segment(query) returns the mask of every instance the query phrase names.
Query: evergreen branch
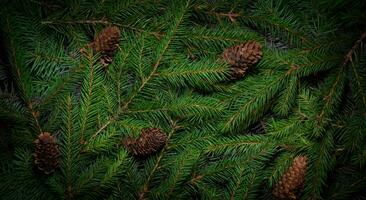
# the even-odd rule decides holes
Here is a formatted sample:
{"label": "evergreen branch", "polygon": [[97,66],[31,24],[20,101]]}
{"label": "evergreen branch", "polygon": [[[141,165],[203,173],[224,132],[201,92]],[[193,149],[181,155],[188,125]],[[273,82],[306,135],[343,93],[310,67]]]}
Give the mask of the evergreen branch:
{"label": "evergreen branch", "polygon": [[363,42],[366,38],[366,30],[361,36],[359,40],[355,42],[354,46],[352,48],[348,53],[346,56],[346,58],[345,62],[350,62],[355,78],[355,80],[357,84],[358,89],[357,91],[360,99],[363,105],[365,109],[366,107],[366,94],[364,91],[363,87],[364,79],[357,70],[356,64],[354,60],[352,58],[354,55],[357,59],[357,57],[356,53],[357,49],[362,48]]}
{"label": "evergreen branch", "polygon": [[[248,199],[248,197],[250,194],[251,189],[254,187],[255,180],[257,177],[256,171],[251,169],[247,171],[243,169],[245,169],[246,168],[238,167],[240,171],[240,172],[234,187],[232,191],[230,193],[230,200],[232,200],[236,199],[237,196],[240,191],[238,190],[243,190],[241,189],[245,188],[245,192],[243,196],[243,199]],[[247,179],[246,181],[245,178],[248,178],[249,175],[249,182],[247,185],[242,183],[246,183]],[[245,164],[244,162],[243,164]],[[241,194],[240,195],[241,197]]]}
{"label": "evergreen branch", "polygon": [[260,90],[256,92],[253,96],[249,96],[249,98],[244,101],[230,116],[225,122],[223,126],[223,130],[233,130],[233,128],[238,128],[239,124],[243,124],[243,122],[246,122],[242,128],[246,128],[259,117],[260,113],[264,112],[265,107],[268,103],[282,86],[284,79],[285,75],[274,77],[276,78],[271,81],[260,88]]}
{"label": "evergreen branch", "polygon": [[109,163],[110,160],[107,159],[102,157],[97,159],[91,163],[89,163],[89,165],[84,167],[81,172],[78,173],[77,178],[75,181],[74,194],[75,196],[79,196],[83,195],[84,196],[88,195],[92,195],[91,188],[96,184],[96,180],[100,180],[104,173],[103,173],[106,167],[105,165]]}
{"label": "evergreen branch", "polygon": [[188,144],[192,144],[195,147],[201,148],[205,148],[205,142],[208,141],[212,141],[218,135],[214,134],[207,134],[209,133],[200,134],[199,132],[191,135],[189,134],[186,135],[186,138],[179,138],[179,140],[171,144],[170,148],[173,149],[182,147],[182,148]]}
{"label": "evergreen branch", "polygon": [[236,152],[237,150],[247,152],[252,152],[253,149],[256,149],[260,147],[267,146],[271,146],[265,137],[257,136],[253,136],[251,137],[243,135],[244,136],[238,136],[227,139],[222,139],[210,141],[208,146],[206,146],[203,153],[205,154],[210,153],[215,153],[215,152],[219,153],[223,153]]}
{"label": "evergreen branch", "polygon": [[138,28],[134,27],[130,25],[122,24],[114,22],[111,22],[104,18],[100,19],[94,20],[96,19],[90,20],[76,20],[71,21],[55,20],[47,20],[41,21],[41,24],[47,25],[60,24],[89,24],[94,25],[99,24],[111,26],[117,26],[122,28],[126,28],[131,30],[136,31],[140,33],[145,33],[153,35],[158,38],[160,38],[164,36],[164,34],[158,32],[148,31]]}
{"label": "evergreen branch", "polygon": [[352,62],[351,64],[352,68],[355,78],[355,80],[357,84],[358,90],[358,94],[360,95],[362,103],[363,103],[364,108],[366,108],[366,94],[363,88],[363,84],[364,82],[363,78],[359,73],[357,70],[355,63]]}
{"label": "evergreen branch", "polygon": [[177,156],[178,157],[173,157],[164,163],[171,162],[172,162],[172,166],[167,173],[170,174],[169,178],[160,186],[157,192],[158,195],[164,197],[165,199],[169,199],[174,198],[173,192],[178,189],[181,189],[178,187],[185,183],[185,179],[189,174],[192,168],[198,159],[200,155],[200,150],[196,149],[186,149],[186,150]]}
{"label": "evergreen branch", "polygon": [[87,59],[88,63],[89,73],[86,84],[87,95],[86,93],[85,106],[87,107],[83,109],[85,109],[85,114],[82,116],[84,116],[81,120],[81,127],[80,134],[81,135],[80,139],[82,143],[84,139],[84,134],[86,129],[87,117],[91,108],[90,109],[92,94],[94,86],[94,60],[90,51],[87,55]]}
{"label": "evergreen branch", "polygon": [[254,188],[255,178],[257,178],[257,174],[254,172],[255,173],[250,174],[250,178],[251,182],[250,181],[249,186],[245,193],[244,198],[242,199],[247,199],[250,193],[248,192],[251,191],[252,188]]}
{"label": "evergreen branch", "polygon": [[322,129],[325,123],[325,121],[330,114],[329,112],[334,112],[331,106],[334,106],[335,102],[334,101],[339,94],[339,90],[341,90],[343,86],[339,84],[343,84],[344,73],[345,73],[342,69],[344,68],[342,67],[339,71],[335,80],[326,96],[323,96],[325,97],[321,100],[325,101],[319,113],[316,117],[316,123],[315,127],[317,132],[321,129]]}
{"label": "evergreen branch", "polygon": [[113,117],[109,119],[106,123],[102,124],[104,125],[100,127],[91,137],[91,139],[95,138],[98,134],[104,130],[108,125],[116,121],[116,117],[113,116]]}
{"label": "evergreen branch", "polygon": [[[18,87],[19,87],[20,92],[22,93],[21,98],[26,106],[32,117],[39,132],[39,133],[43,133],[43,132],[38,119],[39,113],[39,111],[34,110],[33,107],[33,103],[27,98],[29,98],[26,94],[26,88],[24,84],[21,80],[23,80],[21,79],[28,76],[25,74],[21,74],[21,69],[19,65],[17,60],[16,49],[16,45],[14,40],[13,37],[9,37],[10,47],[10,52],[12,57],[13,65],[13,71],[12,69],[13,74],[18,81],[16,82]],[[8,18],[6,18],[6,24],[7,30],[10,34],[12,32],[10,27],[10,23]]]}
{"label": "evergreen branch", "polygon": [[106,131],[104,134],[98,135],[99,136],[88,141],[84,150],[86,152],[90,153],[94,153],[97,155],[101,154],[103,152],[109,152],[113,151],[118,142],[117,138],[121,137],[120,136],[116,130],[114,129],[116,128],[111,128],[110,130],[106,130]]}
{"label": "evergreen branch", "polygon": [[322,108],[317,116],[316,122],[317,120],[316,128],[321,128],[323,123],[324,123],[324,118],[326,118],[328,114],[326,111],[331,106],[335,103],[334,100],[337,94],[338,97],[340,93],[338,86],[339,87],[344,87],[339,85],[339,84],[343,84],[344,74],[349,62],[353,60],[352,59],[354,52],[358,49],[362,42],[362,41],[366,39],[366,32],[364,32],[361,36],[354,44],[350,50],[349,50],[345,56],[344,60],[336,76],[336,78],[326,95],[325,95],[323,99],[325,102],[322,107]]}
{"label": "evergreen branch", "polygon": [[241,179],[242,175],[243,177],[244,171],[241,167],[239,167],[240,173],[239,171],[238,177],[233,190],[230,193],[230,200],[234,200],[235,196],[235,193],[236,191],[240,186],[243,180]]}
{"label": "evergreen branch", "polygon": [[72,151],[71,153],[72,145],[72,138],[71,136],[73,132],[73,126],[72,107],[72,101],[70,96],[68,96],[66,100],[66,105],[67,111],[66,109],[67,114],[66,131],[67,135],[66,138],[66,142],[65,147],[66,145],[67,152],[65,152],[66,156],[66,164],[65,168],[66,174],[66,195],[68,199],[72,199],[73,195],[73,178],[72,169],[73,161],[72,157],[74,156]]}
{"label": "evergreen branch", "polygon": [[292,153],[288,152],[284,152],[283,154],[279,155],[274,162],[275,162],[269,169],[265,176],[268,177],[268,184],[269,188],[273,188],[281,178],[283,174],[284,174],[291,164],[291,160],[292,161],[294,157]]}
{"label": "evergreen branch", "polygon": [[[202,54],[205,56],[209,55],[213,55],[217,56],[217,54],[221,53],[223,48],[225,48],[229,45],[232,45],[246,42],[250,40],[255,40],[260,42],[264,39],[254,32],[249,29],[244,29],[240,27],[234,27],[222,25],[214,28],[211,28],[195,26],[189,29],[186,34],[182,35],[179,39],[186,42],[187,50],[194,57],[198,57],[196,56]],[[198,52],[192,52],[193,50]]]}
{"label": "evergreen branch", "polygon": [[129,114],[127,113],[147,113],[162,112],[171,111],[171,109],[167,107],[162,107],[164,108],[159,108],[147,109],[143,108],[139,109],[130,109],[125,112],[125,113]]}
{"label": "evergreen branch", "polygon": [[[240,128],[244,128],[252,123],[255,119],[259,117],[260,113],[264,111],[260,109],[265,109],[265,106],[269,104],[270,100],[275,96],[281,87],[285,82],[288,82],[288,78],[298,74],[306,72],[307,68],[312,65],[316,66],[325,61],[321,60],[316,60],[315,62],[295,63],[290,57],[288,58],[284,56],[277,58],[276,53],[272,56],[268,56],[267,60],[263,60],[263,65],[271,64],[276,63],[280,66],[284,66],[287,71],[277,77],[275,76],[271,76],[276,78],[271,81],[267,84],[263,85],[259,92],[257,91],[253,92],[254,94],[244,101],[230,116],[227,120],[224,125],[224,130],[235,130],[232,125],[237,126],[239,121],[246,123]],[[229,97],[230,99],[241,98],[242,94],[243,93],[237,92]],[[297,93],[297,85],[293,85],[292,93]],[[254,118],[253,116],[258,116]]]}
{"label": "evergreen branch", "polygon": [[279,22],[271,21],[268,15],[264,16],[256,15],[246,15],[240,12],[238,13],[233,13],[231,12],[227,13],[217,12],[212,10],[210,11],[204,11],[204,13],[218,17],[225,17],[229,18],[231,22],[236,22],[236,18],[241,18],[245,20],[250,20],[259,24],[268,24],[278,29],[281,29],[290,34],[300,38],[302,42],[307,42],[311,40],[307,37],[307,36],[300,32],[290,27],[280,23]]}
{"label": "evergreen branch", "polygon": [[239,141],[237,142],[230,143],[224,144],[216,144],[213,146],[211,146],[207,147],[206,151],[215,151],[222,148],[234,147],[238,147],[246,145],[258,145],[263,144],[263,142],[253,141]]}
{"label": "evergreen branch", "polygon": [[[0,160],[0,175],[5,180],[0,185],[0,196],[5,199],[165,199],[243,199],[270,198],[273,187],[277,185],[296,155],[301,154],[308,158],[304,188],[291,195],[305,199],[335,198],[340,199],[364,197],[366,159],[365,130],[366,87],[364,66],[366,61],[364,51],[366,32],[359,27],[365,25],[363,13],[366,3],[349,0],[334,2],[327,0],[308,2],[299,0],[279,1],[221,1],[129,0],[121,2],[88,0],[45,3],[39,0],[28,2],[17,0],[14,4],[8,0],[0,10],[0,38],[4,36],[5,48],[0,48],[0,151],[4,158]],[[248,41],[255,41],[263,44],[262,59],[242,80],[228,81],[230,67],[220,57],[224,48]],[[34,170],[33,147],[34,134],[49,131],[57,140],[56,146],[61,156],[54,160],[60,164],[52,175],[41,175]],[[159,151],[141,159],[128,154],[124,138],[141,136],[141,130],[155,127],[165,130],[166,142]],[[95,53],[100,46],[100,57],[91,53],[79,56],[79,50],[101,27],[117,26],[121,30],[119,38],[106,34],[93,41]],[[257,122],[264,129],[259,136],[250,126]],[[109,40],[115,40],[114,45],[109,44]],[[101,65],[110,64],[103,69]]]}
{"label": "evergreen branch", "polygon": [[[118,104],[120,108],[122,103],[121,96],[121,82],[119,81],[121,76],[123,76],[124,68],[125,67],[127,63],[127,59],[129,58],[132,53],[133,49],[135,49],[137,45],[138,47],[139,42],[133,42],[132,46],[130,43],[129,47],[121,57],[120,63],[122,64],[120,65],[119,66],[117,72],[114,72],[118,75],[114,76],[111,72],[112,78],[113,78],[115,83],[117,86],[117,92]],[[137,40],[145,41],[144,40],[143,34],[141,37],[143,38]],[[108,73],[110,73],[109,70]]]}
{"label": "evergreen branch", "polygon": [[163,58],[164,54],[168,48],[178,28],[178,27],[182,20],[184,16],[184,12],[182,12],[171,32],[166,39],[167,40],[163,47],[162,52],[161,52],[152,68],[152,70],[148,77],[143,80],[140,86],[130,97],[122,107],[122,110],[127,109],[128,105],[130,104],[137,94],[141,92],[141,91],[144,87],[154,76],[159,65]]}
{"label": "evergreen branch", "polygon": [[304,196],[308,199],[317,199],[321,198],[321,193],[326,179],[328,175],[328,171],[333,167],[334,163],[334,157],[332,157],[331,152],[333,150],[334,146],[333,138],[332,134],[326,134],[323,138],[311,148],[309,154],[311,157],[311,164],[308,171],[306,180],[306,186],[304,190],[305,192]]}
{"label": "evergreen branch", "polygon": [[176,123],[177,122],[172,121],[172,129],[169,133],[166,142],[167,140],[167,143],[161,151],[158,156],[155,164],[152,169],[149,173],[147,178],[142,185],[141,189],[139,193],[139,198],[137,199],[142,200],[146,198],[145,194],[146,195],[149,191],[149,186],[150,182],[153,177],[153,176],[160,165],[162,163],[160,163],[162,159],[165,154],[165,152],[169,147],[169,141],[175,131],[180,128]]}
{"label": "evergreen branch", "polygon": [[[163,58],[163,57],[169,46],[179,26],[182,21],[189,5],[189,1],[188,0],[186,6],[185,4],[185,8],[182,12],[181,10],[180,16],[178,16],[177,20],[172,28],[165,38],[165,44],[163,43],[162,51],[160,52],[159,53],[154,65],[152,66],[152,70],[148,76],[144,79],[143,79],[141,84],[138,88],[138,89],[134,91],[126,101],[123,106],[119,109],[117,113],[123,112],[123,111],[127,110],[129,105],[133,100],[142,90],[145,86],[155,75],[158,67]],[[98,131],[93,134],[93,138],[97,135],[107,127],[110,123],[114,122],[117,118],[116,116],[113,116],[99,128]]]}
{"label": "evergreen branch", "polygon": [[269,123],[268,124],[267,133],[270,135],[272,135],[277,138],[285,138],[289,137],[298,129],[301,124],[301,120],[294,117],[290,117],[289,119],[281,121],[273,121]]}
{"label": "evergreen branch", "polygon": [[177,71],[163,72],[159,74],[156,74],[156,76],[165,77],[169,77],[167,78],[174,76],[182,76],[193,75],[209,73],[214,73],[225,72],[227,68],[226,66],[219,69],[204,69],[192,71],[185,71],[181,72]]}
{"label": "evergreen branch", "polygon": [[223,37],[217,36],[207,36],[193,35],[192,39],[193,38],[198,39],[213,40],[220,41],[225,41],[239,43],[247,42],[247,40],[243,39],[237,39],[225,37],[221,36]]}
{"label": "evergreen branch", "polygon": [[347,53],[345,56],[342,66],[346,66],[351,60],[352,62],[352,58],[357,49],[361,46],[362,42],[366,39],[366,31],[362,33],[359,39],[358,39]]}
{"label": "evergreen branch", "polygon": [[123,172],[122,167],[127,160],[127,152],[124,150],[123,150],[119,152],[115,161],[108,167],[107,171],[102,179],[100,184],[103,186],[105,186],[108,184],[110,184],[116,181],[117,176]]}
{"label": "evergreen branch", "polygon": [[297,77],[295,76],[294,76],[290,78],[289,85],[288,85],[285,90],[282,91],[279,98],[278,97],[277,103],[274,108],[274,111],[282,116],[284,116],[288,115],[292,107],[295,103],[296,97],[298,90],[298,86],[299,82]]}
{"label": "evergreen branch", "polygon": [[47,104],[54,98],[58,96],[58,94],[62,93],[63,90],[66,89],[67,84],[74,80],[75,76],[79,73],[82,72],[85,67],[86,66],[81,63],[76,67],[71,68],[66,77],[63,77],[58,80],[47,92],[45,97],[43,98],[42,103],[42,104],[46,105]]}

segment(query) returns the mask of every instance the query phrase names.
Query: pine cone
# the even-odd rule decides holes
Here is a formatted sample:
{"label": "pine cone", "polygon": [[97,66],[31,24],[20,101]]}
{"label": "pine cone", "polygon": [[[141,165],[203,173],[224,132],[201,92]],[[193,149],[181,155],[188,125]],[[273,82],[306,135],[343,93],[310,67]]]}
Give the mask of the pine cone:
{"label": "pine cone", "polygon": [[162,148],[165,144],[167,140],[167,136],[165,134],[162,129],[156,128],[146,128],[142,130],[140,135],[138,139],[134,139],[130,137],[127,138],[123,141],[124,145],[128,152],[135,156],[140,156],[142,157],[147,156],[154,153]]}
{"label": "pine cone", "polygon": [[306,171],[308,160],[309,159],[305,156],[299,156],[295,157],[292,164],[285,174],[282,177],[274,189],[272,194],[276,199],[291,200],[298,199],[298,194],[301,189],[302,189],[305,179]]}
{"label": "pine cone", "polygon": [[55,137],[51,135],[51,134],[47,132],[43,132],[37,137],[39,138],[34,141],[35,145],[34,161],[38,169],[46,174],[48,174],[53,173],[58,166],[59,164],[58,158],[60,154],[58,148]]}
{"label": "pine cone", "polygon": [[120,32],[118,28],[119,27],[113,26],[112,27],[108,27],[102,30],[99,34],[94,40],[93,42],[87,45],[88,48],[92,48],[94,53],[101,53],[101,58],[100,60],[103,66],[106,67],[112,62],[112,58],[118,48],[120,37]]}
{"label": "pine cone", "polygon": [[89,46],[92,48],[95,53],[101,52],[101,53],[106,55],[113,56],[118,47],[120,36],[120,32],[118,28],[119,27],[113,26],[112,27],[108,27],[102,30],[99,34]]}
{"label": "pine cone", "polygon": [[261,46],[258,42],[252,41],[250,41],[245,43],[238,45],[230,47],[224,50],[222,56],[225,61],[226,62],[231,65],[231,75],[232,79],[236,79],[244,77],[249,68],[254,65],[260,60],[262,56]]}

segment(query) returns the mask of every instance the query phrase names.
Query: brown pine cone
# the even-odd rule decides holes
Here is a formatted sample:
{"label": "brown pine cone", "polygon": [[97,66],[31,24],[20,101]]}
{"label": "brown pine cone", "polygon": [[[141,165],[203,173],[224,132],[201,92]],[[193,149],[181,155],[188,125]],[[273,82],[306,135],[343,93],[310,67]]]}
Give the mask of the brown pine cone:
{"label": "brown pine cone", "polygon": [[140,136],[136,139],[130,138],[132,137],[128,137],[123,141],[124,147],[125,145],[126,150],[134,156],[139,156],[144,157],[152,154],[158,151],[163,148],[167,141],[167,137],[163,131],[164,130],[162,130],[158,128],[144,128],[146,129],[142,129]]}
{"label": "brown pine cone", "polygon": [[[94,54],[95,53],[100,53],[101,55],[100,61],[103,66],[106,67],[111,63],[113,59],[112,59],[115,53],[118,48],[120,37],[120,31],[117,26],[112,26],[104,29],[100,32],[96,38],[94,38],[94,41],[88,44],[87,47],[93,49]],[[81,49],[81,52],[85,52],[85,48]]]}
{"label": "brown pine cone", "polygon": [[245,43],[227,48],[224,51],[222,56],[225,61],[232,66],[237,67],[250,66],[255,64],[260,60],[262,56],[261,46],[262,45],[257,42],[253,41],[250,41]]}
{"label": "brown pine cone", "polygon": [[38,169],[46,174],[48,174],[53,173],[58,166],[59,165],[59,161],[58,159],[60,155],[56,141],[55,137],[51,135],[51,134],[47,132],[43,132],[37,137],[39,138],[34,141],[35,145],[34,162]]}
{"label": "brown pine cone", "polygon": [[110,27],[108,27],[102,30],[92,43],[91,42],[88,46],[92,48],[95,53],[101,53],[104,55],[113,56],[118,47],[119,44],[120,34],[118,27],[114,26]]}
{"label": "brown pine cone", "polygon": [[250,41],[245,43],[227,48],[223,51],[222,57],[224,61],[231,65],[231,75],[232,79],[238,79],[244,77],[249,68],[256,64],[261,58],[262,56],[261,46],[258,42],[252,41]]}
{"label": "brown pine cone", "polygon": [[295,157],[292,164],[273,190],[273,192],[272,193],[275,199],[290,200],[298,199],[298,194],[301,189],[302,189],[305,179],[306,171],[308,162],[308,158],[305,156],[298,156],[296,157]]}

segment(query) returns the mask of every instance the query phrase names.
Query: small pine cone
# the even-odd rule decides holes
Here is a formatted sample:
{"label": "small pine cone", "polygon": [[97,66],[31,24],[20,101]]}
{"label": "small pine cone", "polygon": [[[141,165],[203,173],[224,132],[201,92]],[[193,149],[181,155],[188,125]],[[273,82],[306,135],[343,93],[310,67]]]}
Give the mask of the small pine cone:
{"label": "small pine cone", "polygon": [[34,141],[35,145],[34,162],[38,169],[46,174],[50,174],[54,172],[57,167],[58,167],[59,163],[58,159],[60,155],[56,141],[55,137],[51,135],[51,134],[47,132],[43,132],[37,137],[39,138]]}
{"label": "small pine cone", "polygon": [[[252,41],[250,41],[245,43],[227,48],[223,51],[222,57],[224,61],[231,65],[232,69],[231,78],[236,79],[244,77],[249,68],[254,65],[260,60],[262,56],[261,46],[258,42]],[[238,69],[240,69],[240,73],[238,73]]]}
{"label": "small pine cone", "polygon": [[118,47],[120,38],[120,32],[118,28],[119,27],[113,26],[112,27],[108,27],[102,30],[92,43],[91,42],[88,46],[92,48],[95,53],[101,53],[104,55],[113,56]]}
{"label": "small pine cone", "polygon": [[[102,30],[99,34],[94,40],[94,41],[88,44],[87,47],[93,49],[94,54],[95,53],[100,53],[101,55],[100,61],[103,67],[105,68],[112,62],[112,58],[118,48],[120,37],[120,30],[115,26],[111,26],[113,27],[108,27]],[[86,49],[82,47],[81,51],[82,53],[86,51]]]}
{"label": "small pine cone", "polygon": [[301,189],[302,189],[305,179],[306,171],[308,162],[308,158],[305,156],[298,156],[296,157],[295,157],[292,164],[287,171],[282,177],[280,181],[277,184],[272,193],[275,199],[290,200],[298,199],[298,194]]}
{"label": "small pine cone", "polygon": [[124,145],[128,152],[135,156],[144,157],[152,154],[163,148],[167,140],[167,136],[165,134],[162,129],[156,128],[146,128],[142,130],[140,135],[138,139],[134,139],[130,137],[127,138],[123,141]]}
{"label": "small pine cone", "polygon": [[262,56],[261,46],[262,45],[257,42],[253,41],[251,41],[238,45],[230,47],[224,50],[223,54],[223,58],[226,62],[232,66],[237,67],[250,66],[255,64],[260,60]]}

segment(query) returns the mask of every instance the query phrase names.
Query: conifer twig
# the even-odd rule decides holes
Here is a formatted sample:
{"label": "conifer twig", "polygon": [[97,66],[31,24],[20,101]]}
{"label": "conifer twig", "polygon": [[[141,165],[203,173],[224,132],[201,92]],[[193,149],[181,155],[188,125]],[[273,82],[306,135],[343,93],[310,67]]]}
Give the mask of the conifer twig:
{"label": "conifer twig", "polygon": [[363,41],[364,40],[366,39],[366,31],[362,33],[360,37],[354,44],[350,50],[349,50],[345,56],[345,57],[344,61],[342,65],[345,66],[351,61],[352,61],[352,56],[354,53],[356,51]]}
{"label": "conifer twig", "polygon": [[240,13],[234,13],[230,12],[228,13],[224,13],[212,11],[206,11],[207,14],[216,16],[219,20],[220,17],[228,17],[231,22],[236,22],[236,18],[243,17],[241,18],[252,19],[256,19],[264,21],[266,21],[274,26],[282,29],[294,35],[298,36],[301,40],[302,42],[306,42],[310,40],[307,38],[299,32],[292,30],[285,26],[278,23],[272,23],[267,20],[263,17],[251,15],[244,15]]}
{"label": "conifer twig", "polygon": [[320,127],[319,123],[324,120],[325,112],[326,105],[330,103],[331,96],[335,93],[336,87],[344,71],[344,70],[350,61],[352,61],[352,57],[354,53],[358,48],[362,42],[362,41],[366,39],[366,31],[361,34],[360,38],[356,41],[352,47],[346,54],[340,70],[339,71],[336,80],[329,91],[329,93],[328,94],[324,96],[323,100],[325,100],[326,101],[320,113],[317,117],[317,122],[316,126],[319,127]]}
{"label": "conifer twig", "polygon": [[140,191],[139,198],[139,200],[141,200],[145,199],[145,194],[149,192],[149,184],[153,175],[158,168],[160,164],[160,162],[164,155],[165,151],[169,148],[168,146],[168,142],[172,136],[174,132],[180,128],[181,127],[176,124],[176,121],[171,121],[172,125],[172,129],[169,133],[167,139],[166,145],[164,147],[161,151],[158,158],[157,159],[156,163],[153,168],[143,186],[142,187],[142,191]]}
{"label": "conifer twig", "polygon": [[[25,98],[21,98],[26,105],[26,106],[28,110],[31,114],[33,118],[39,133],[41,133],[43,132],[39,122],[38,119],[39,112],[38,112],[33,109],[33,105],[31,101],[30,100]],[[18,65],[15,49],[13,48],[11,49],[11,53],[14,65],[16,69],[15,69],[13,73],[18,80],[21,80],[22,77],[21,72]],[[17,85],[20,87],[21,92],[25,92],[25,86],[19,81],[17,82],[21,83]],[[10,24],[9,20],[6,21],[7,29],[10,33]],[[15,46],[14,41],[12,38],[10,39],[11,47],[14,47]]]}
{"label": "conifer twig", "polygon": [[87,19],[85,20],[68,21],[58,20],[49,20],[43,21],[40,23],[45,25],[54,24],[90,24],[94,25],[97,24],[101,24],[105,25],[112,26],[112,25],[124,28],[127,28],[138,32],[142,32],[147,33],[153,35],[158,38],[160,38],[166,35],[158,32],[150,31],[148,31],[128,25],[112,22],[109,21],[105,19],[94,19],[96,20],[91,19]]}
{"label": "conifer twig", "polygon": [[[157,69],[161,62],[165,53],[169,46],[172,40],[172,38],[175,34],[177,30],[179,25],[182,22],[184,15],[183,13],[182,15],[179,19],[178,22],[174,28],[173,33],[165,45],[162,52],[157,59],[150,74],[149,75],[146,79],[142,80],[142,82],[139,88],[131,95],[123,106],[118,109],[117,114],[118,115],[125,110],[127,110],[129,105],[136,96],[153,77],[155,76]],[[93,134],[92,138],[94,138],[111,123],[115,121],[117,118],[117,116],[116,116],[114,117],[113,117],[104,124],[97,132]]]}

